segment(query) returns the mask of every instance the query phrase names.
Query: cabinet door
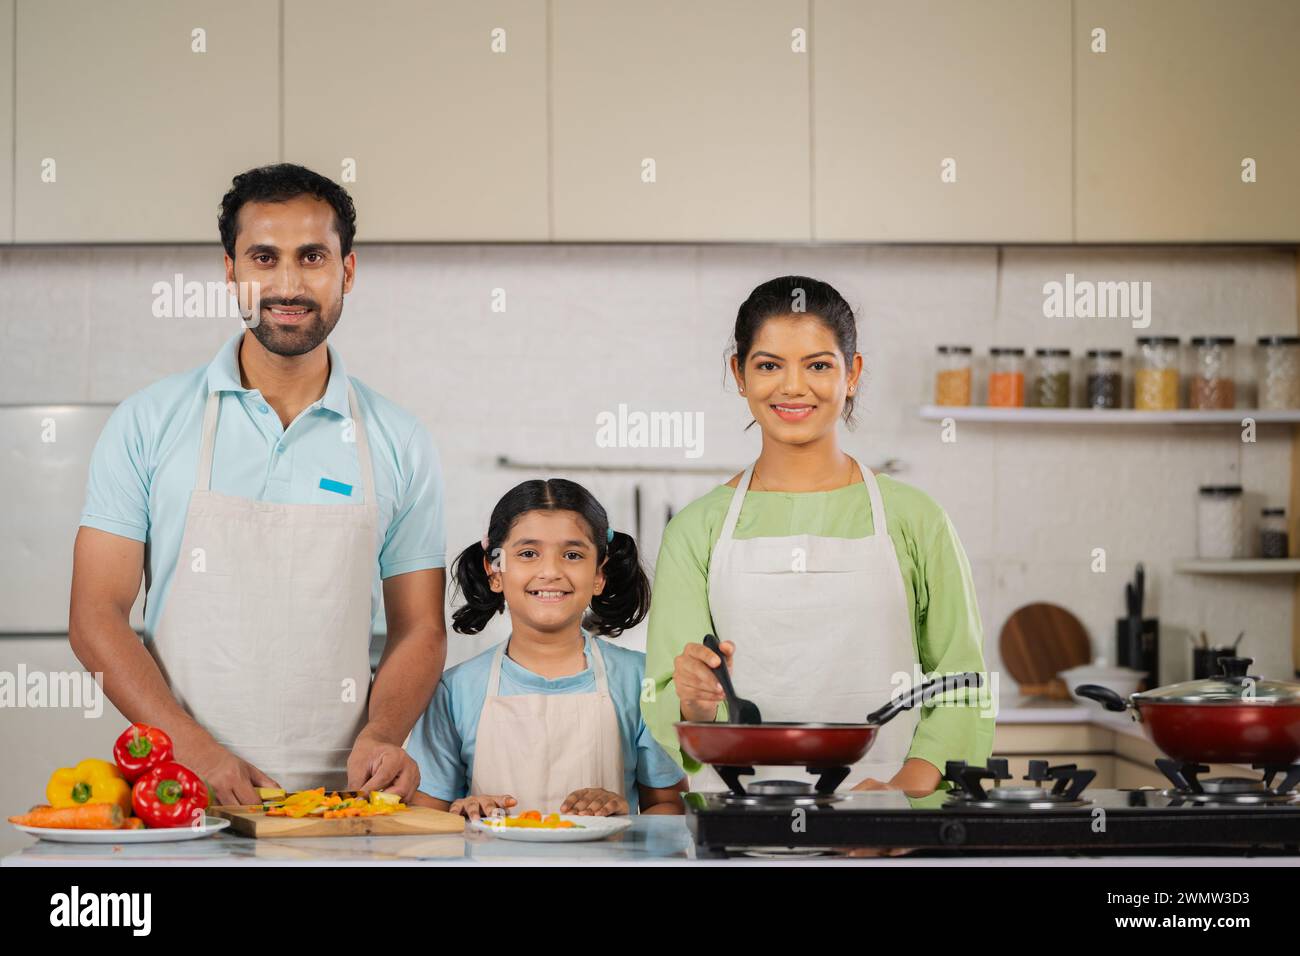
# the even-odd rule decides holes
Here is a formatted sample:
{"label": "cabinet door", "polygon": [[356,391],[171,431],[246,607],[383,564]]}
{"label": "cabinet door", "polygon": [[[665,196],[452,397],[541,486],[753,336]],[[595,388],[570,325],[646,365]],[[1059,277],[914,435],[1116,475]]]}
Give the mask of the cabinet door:
{"label": "cabinet door", "polygon": [[17,4],[17,44],[15,238],[19,242],[217,241],[217,208],[235,173],[276,160],[278,155],[279,21],[278,6],[254,0],[231,0],[210,4],[85,0],[23,0]]}
{"label": "cabinet door", "polygon": [[309,166],[345,185],[357,204],[359,240],[540,240],[548,237],[546,4],[529,0],[488,0],[472,3],[385,2],[377,8],[345,0],[285,0],[285,159]]}
{"label": "cabinet door", "polygon": [[[1076,0],[1074,32],[1077,112],[1077,236],[1080,241],[1300,241],[1300,35],[1300,4],[1292,0],[1142,0]],[[1243,182],[1243,162],[1253,159],[1256,182]],[[1095,30],[1105,30],[1105,53],[1093,52]]]}
{"label": "cabinet door", "polygon": [[1071,237],[1071,120],[1069,0],[813,0],[814,232],[817,239],[859,241],[1069,241]]}
{"label": "cabinet door", "polygon": [[0,0],[0,242],[8,243],[13,241],[13,116],[14,38],[14,0]]}
{"label": "cabinet door", "polygon": [[809,238],[809,57],[800,43],[808,28],[808,0],[658,0],[554,0],[552,34],[553,82],[554,236],[562,240],[805,240]]}

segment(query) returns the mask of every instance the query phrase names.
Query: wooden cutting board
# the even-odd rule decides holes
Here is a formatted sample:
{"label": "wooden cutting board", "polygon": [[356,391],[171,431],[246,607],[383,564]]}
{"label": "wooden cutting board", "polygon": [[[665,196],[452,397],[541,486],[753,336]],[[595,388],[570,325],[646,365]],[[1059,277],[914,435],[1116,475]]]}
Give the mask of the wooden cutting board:
{"label": "wooden cutting board", "polygon": [[409,835],[459,833],[464,831],[465,819],[460,815],[425,807],[414,807],[390,815],[328,819],[310,817],[297,819],[267,815],[264,811],[241,805],[208,807],[207,813],[230,819],[232,832],[255,838],[327,837],[385,835]]}
{"label": "wooden cutting board", "polygon": [[1069,690],[1057,674],[1073,667],[1089,663],[1092,658],[1091,644],[1084,626],[1072,613],[1060,606],[1041,602],[1027,605],[1013,612],[1002,628],[999,641],[1001,659],[1011,677],[1017,681],[1023,694],[1027,696],[1044,696],[1055,699],[1070,699]]}

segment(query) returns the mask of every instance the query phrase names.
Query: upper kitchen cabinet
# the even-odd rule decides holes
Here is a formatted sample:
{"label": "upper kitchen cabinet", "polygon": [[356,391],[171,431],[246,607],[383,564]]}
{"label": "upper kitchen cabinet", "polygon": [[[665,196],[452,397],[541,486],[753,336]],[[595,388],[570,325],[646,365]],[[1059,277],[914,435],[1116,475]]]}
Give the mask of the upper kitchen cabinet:
{"label": "upper kitchen cabinet", "polygon": [[545,240],[548,236],[547,179],[547,73],[546,4],[530,0],[482,0],[472,3],[385,2],[376,7],[347,0],[285,0],[285,158],[311,167],[343,184],[356,200],[360,241]]}
{"label": "upper kitchen cabinet", "polygon": [[818,240],[867,241],[1059,242],[1071,239],[1071,117],[1069,0],[813,0],[814,232]]}
{"label": "upper kitchen cabinet", "polygon": [[13,32],[14,14],[14,0],[0,0],[0,242],[9,243],[13,238],[13,139],[13,110],[14,36]]}
{"label": "upper kitchen cabinet", "polygon": [[1205,0],[1076,0],[1074,34],[1077,95],[1077,237],[1079,241],[1297,241],[1300,237],[1300,6],[1293,0],[1251,0],[1233,3]]}
{"label": "upper kitchen cabinet", "polygon": [[660,241],[809,240],[809,99],[808,0],[659,0],[552,0],[552,102],[554,239],[569,241]]}
{"label": "upper kitchen cabinet", "polygon": [[224,0],[219,4],[162,3],[151,0],[17,0],[15,239],[20,242],[216,241],[219,203],[236,172],[278,159],[278,7],[258,0]]}

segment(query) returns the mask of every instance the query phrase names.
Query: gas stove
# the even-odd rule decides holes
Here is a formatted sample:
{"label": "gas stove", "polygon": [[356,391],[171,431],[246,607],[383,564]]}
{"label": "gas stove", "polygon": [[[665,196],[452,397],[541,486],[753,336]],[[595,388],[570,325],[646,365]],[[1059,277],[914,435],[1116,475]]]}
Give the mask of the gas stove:
{"label": "gas stove", "polygon": [[1022,781],[1013,782],[1005,759],[990,759],[983,768],[952,760],[944,769],[946,788],[917,798],[896,790],[844,791],[834,789],[848,774],[847,768],[808,768],[820,776],[817,783],[782,780],[743,781],[752,768],[715,768],[730,789],[722,793],[687,793],[687,819],[699,857],[831,855],[872,848],[911,848],[914,855],[1104,854],[1154,852],[1300,854],[1300,765],[1255,767],[1259,776],[1206,777],[1209,767],[1163,759],[1155,762],[1171,784],[1168,788],[1088,789],[1096,771],[1073,764],[1053,765],[1045,760],[1032,760]]}

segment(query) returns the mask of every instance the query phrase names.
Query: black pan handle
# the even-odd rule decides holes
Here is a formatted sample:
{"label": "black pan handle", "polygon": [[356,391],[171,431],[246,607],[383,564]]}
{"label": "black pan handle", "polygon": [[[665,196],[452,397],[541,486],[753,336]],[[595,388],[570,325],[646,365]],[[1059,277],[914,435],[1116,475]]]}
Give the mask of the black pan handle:
{"label": "black pan handle", "polygon": [[884,724],[902,712],[911,708],[928,696],[965,687],[979,688],[983,685],[982,675],[974,672],[957,674],[934,679],[916,686],[906,693],[868,715],[865,723],[879,725]]}
{"label": "black pan handle", "polygon": [[703,643],[706,648],[718,655],[721,661],[712,671],[721,684],[728,703],[728,722],[733,723],[739,722],[740,705],[725,662],[725,658],[720,649],[720,643],[714,634],[706,634],[703,639]]}
{"label": "black pan handle", "polygon": [[1116,712],[1123,712],[1127,710],[1129,705],[1126,699],[1112,689],[1107,687],[1091,684],[1075,686],[1075,694],[1093,700],[1103,705],[1106,710]]}

